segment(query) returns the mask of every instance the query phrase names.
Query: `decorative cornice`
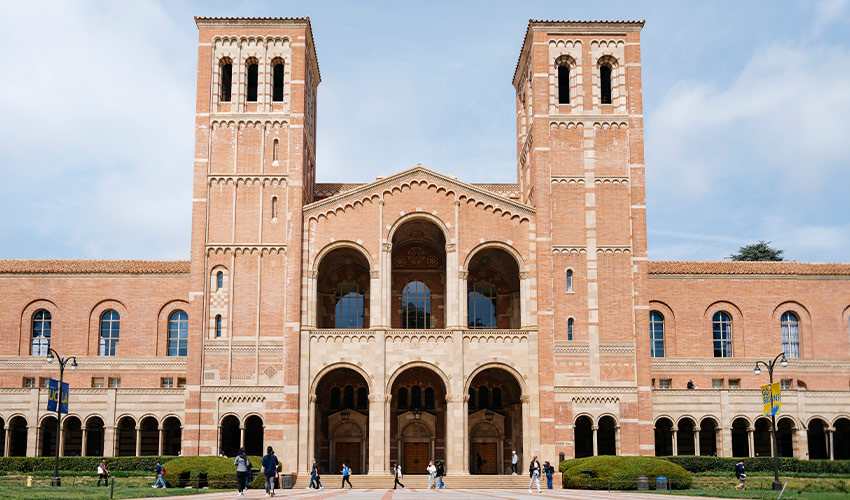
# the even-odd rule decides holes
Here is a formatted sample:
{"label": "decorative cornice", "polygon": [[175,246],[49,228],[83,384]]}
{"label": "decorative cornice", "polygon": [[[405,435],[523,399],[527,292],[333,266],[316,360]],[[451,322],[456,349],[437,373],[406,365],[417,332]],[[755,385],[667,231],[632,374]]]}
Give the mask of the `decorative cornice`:
{"label": "decorative cornice", "polygon": [[549,181],[553,184],[581,185],[585,185],[585,178],[578,176],[552,176]]}
{"label": "decorative cornice", "polygon": [[[80,370],[100,370],[104,369],[121,371],[129,369],[136,370],[185,370],[187,366],[187,357],[173,357],[161,356],[139,357],[107,356],[77,356],[78,365]],[[16,370],[27,371],[47,369],[55,365],[48,364],[45,357],[37,356],[0,356],[0,370]]]}
{"label": "decorative cornice", "polygon": [[263,395],[244,396],[242,395],[228,395],[226,396],[221,396],[218,398],[221,403],[228,404],[251,403],[249,404],[264,403],[267,398]]}
{"label": "decorative cornice", "polygon": [[551,248],[553,254],[567,254],[571,255],[586,254],[587,252],[586,246],[582,245],[571,246],[553,245]]}
{"label": "decorative cornice", "polygon": [[[742,371],[751,372],[755,363],[758,358],[653,358],[651,362],[652,371],[683,371],[690,372],[695,369],[708,368],[720,373],[731,371]],[[790,373],[797,373],[809,371],[817,371],[838,372],[843,371],[850,372],[850,360],[827,359],[817,360],[791,359],[789,363],[789,367],[784,369]]]}
{"label": "decorative cornice", "polygon": [[237,255],[258,253],[261,255],[286,253],[287,245],[267,245],[245,244],[206,244],[207,252],[216,254],[221,253],[225,254],[229,253],[233,253]]}
{"label": "decorative cornice", "polygon": [[850,277],[850,263],[813,263],[783,262],[749,262],[727,261],[704,262],[696,261],[648,261],[648,272],[651,278],[662,278],[666,276],[696,276],[702,277],[740,275],[750,279],[768,278],[791,279],[799,277],[810,279],[815,276],[843,279]]}
{"label": "decorative cornice", "polygon": [[287,182],[287,175],[242,175],[221,173],[223,174],[208,174],[208,186],[215,182],[234,182],[238,185],[240,184],[257,183],[286,186]]}
{"label": "decorative cornice", "polygon": [[216,127],[236,125],[241,128],[248,124],[256,126],[265,125],[278,126],[289,125],[291,116],[287,113],[210,113],[210,122],[211,126]]}

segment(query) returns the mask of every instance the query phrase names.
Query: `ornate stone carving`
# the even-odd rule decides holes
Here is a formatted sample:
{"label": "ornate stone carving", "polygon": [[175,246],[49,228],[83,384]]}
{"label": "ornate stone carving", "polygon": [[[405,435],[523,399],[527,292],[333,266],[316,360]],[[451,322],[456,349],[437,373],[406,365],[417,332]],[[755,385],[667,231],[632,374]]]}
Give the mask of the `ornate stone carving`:
{"label": "ornate stone carving", "polygon": [[525,271],[519,273],[519,279],[522,280],[530,278],[530,275],[531,273],[527,271]]}
{"label": "ornate stone carving", "polygon": [[446,253],[456,252],[456,244],[452,243],[449,243],[445,245],[445,249]]}
{"label": "ornate stone carving", "polygon": [[379,279],[380,277],[380,271],[376,270],[368,272],[371,279]]}
{"label": "ornate stone carving", "polygon": [[528,395],[521,395],[520,398],[521,403],[530,403],[530,396]]}
{"label": "ornate stone carving", "polygon": [[458,278],[464,280],[468,279],[469,273],[468,271],[459,271],[458,274]]}
{"label": "ornate stone carving", "polygon": [[317,400],[317,394],[313,393],[311,393],[308,398],[310,403],[315,403]]}
{"label": "ornate stone carving", "polygon": [[383,251],[386,252],[391,252],[392,250],[392,243],[383,243],[382,246]]}
{"label": "ornate stone carving", "polygon": [[317,270],[315,270],[311,269],[306,272],[306,276],[311,279],[317,279],[319,274]]}
{"label": "ornate stone carving", "polygon": [[461,403],[468,399],[468,394],[464,395],[446,395],[446,399],[445,397],[447,403]]}
{"label": "ornate stone carving", "polygon": [[388,399],[387,399],[389,395],[385,394],[370,394],[369,393],[368,398],[369,403],[384,403],[388,402]]}

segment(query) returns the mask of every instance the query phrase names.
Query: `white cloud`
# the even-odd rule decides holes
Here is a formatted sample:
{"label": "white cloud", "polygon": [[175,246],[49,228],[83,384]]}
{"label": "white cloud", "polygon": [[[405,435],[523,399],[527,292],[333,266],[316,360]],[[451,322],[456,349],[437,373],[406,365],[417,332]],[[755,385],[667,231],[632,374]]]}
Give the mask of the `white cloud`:
{"label": "white cloud", "polygon": [[812,23],[812,30],[815,35],[822,33],[829,25],[835,23],[843,17],[847,10],[848,4],[850,0],[822,0],[816,3],[815,12],[815,17]]}

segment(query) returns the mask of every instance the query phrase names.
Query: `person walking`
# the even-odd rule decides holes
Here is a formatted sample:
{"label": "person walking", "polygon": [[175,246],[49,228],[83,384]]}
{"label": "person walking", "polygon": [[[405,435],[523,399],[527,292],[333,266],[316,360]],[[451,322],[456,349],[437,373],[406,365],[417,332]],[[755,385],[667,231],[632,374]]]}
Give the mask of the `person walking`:
{"label": "person walking", "polygon": [[481,453],[476,453],[476,462],[477,474],[482,474],[483,459],[482,458],[480,454]]}
{"label": "person walking", "polygon": [[267,453],[262,460],[263,474],[265,478],[265,484],[266,496],[275,497],[275,481],[277,474],[277,469],[279,461],[275,455],[272,446],[267,446]]}
{"label": "person walking", "polygon": [[553,489],[553,485],[552,485],[554,469],[552,465],[551,465],[549,461],[544,461],[544,471],[546,476],[547,484],[547,489]]}
{"label": "person walking", "polygon": [[429,475],[428,478],[428,490],[432,489],[432,485],[436,486],[436,481],[435,481],[437,469],[433,461],[429,461],[429,465],[425,468]]}
{"label": "person walking", "polygon": [[248,457],[246,456],[244,447],[239,449],[239,453],[235,459],[233,465],[237,467],[236,473],[237,479],[237,486],[238,496],[244,496],[243,490],[247,488],[248,478],[251,467],[251,463]]}
{"label": "person walking", "polygon": [[744,464],[742,460],[739,460],[735,466],[735,470],[734,468],[736,478],[741,482],[733,488],[736,490],[745,490],[745,485],[746,477]]}
{"label": "person walking", "polygon": [[109,473],[104,459],[103,458],[97,468],[98,477],[99,475],[97,486],[99,487],[102,480],[104,482],[104,486],[108,486]]}
{"label": "person walking", "polygon": [[162,488],[166,488],[164,480],[165,469],[158,460],[155,467],[155,473],[157,477],[155,484],[151,487],[156,488],[161,484]]}
{"label": "person walking", "polygon": [[345,488],[343,487],[347,481],[351,490],[353,487],[350,481],[351,470],[345,462],[343,462],[342,467],[342,481],[341,488]]}
{"label": "person walking", "polygon": [[536,455],[534,456],[530,463],[529,469],[530,477],[530,481],[528,491],[530,494],[532,491],[532,485],[536,483],[537,492],[539,493],[543,492],[541,491],[539,479],[540,477],[541,467]]}
{"label": "person walking", "polygon": [[403,490],[406,489],[405,484],[401,483],[402,475],[402,469],[400,464],[396,464],[394,463],[392,467],[393,472],[394,476],[394,484],[393,489],[395,490],[397,486],[401,486]]}
{"label": "person walking", "polygon": [[310,489],[314,487],[314,483],[316,489],[322,489],[323,487],[321,483],[320,478],[319,467],[315,458],[314,457],[312,461],[311,472],[311,477],[309,485],[306,489]]}
{"label": "person walking", "polygon": [[446,487],[443,478],[445,475],[445,468],[441,460],[436,461],[436,467],[437,489],[442,489]]}
{"label": "person walking", "polygon": [[516,451],[512,451],[511,464],[511,468],[512,476],[516,476],[517,474],[518,462],[518,456],[516,453]]}

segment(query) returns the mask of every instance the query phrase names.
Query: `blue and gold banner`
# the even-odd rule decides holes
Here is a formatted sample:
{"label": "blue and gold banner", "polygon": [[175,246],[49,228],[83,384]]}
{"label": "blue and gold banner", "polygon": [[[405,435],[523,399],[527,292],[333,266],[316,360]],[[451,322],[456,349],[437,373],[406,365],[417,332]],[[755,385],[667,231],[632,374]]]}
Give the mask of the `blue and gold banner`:
{"label": "blue and gold banner", "polygon": [[69,384],[64,382],[61,385],[61,392],[59,389],[59,381],[51,378],[48,384],[48,396],[47,411],[56,411],[57,407],[57,402],[59,402],[60,413],[68,414],[68,408]]}

